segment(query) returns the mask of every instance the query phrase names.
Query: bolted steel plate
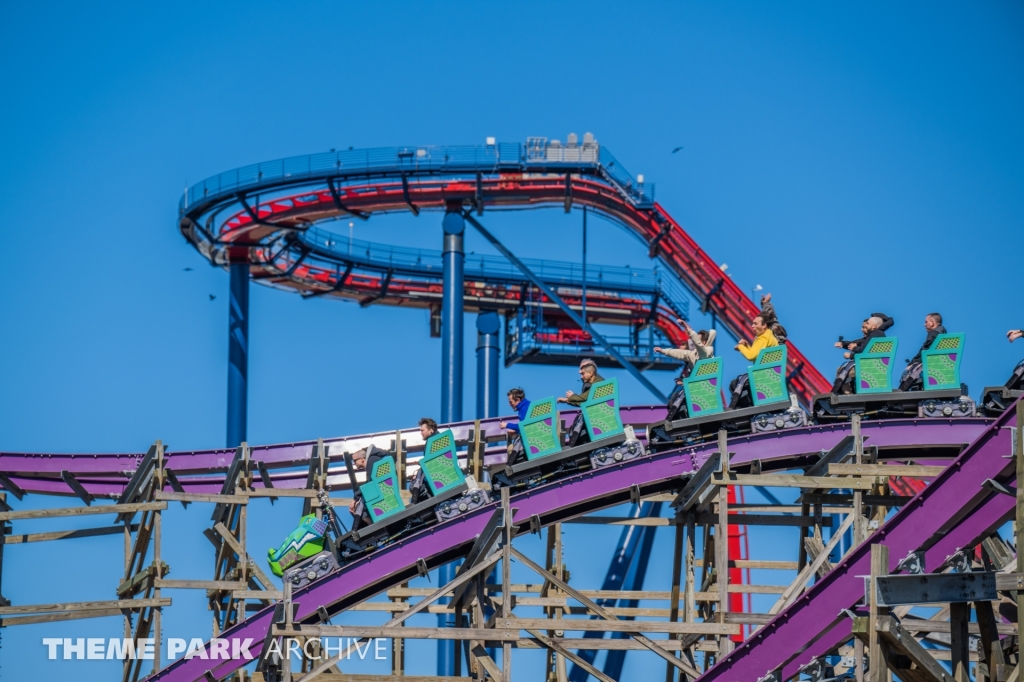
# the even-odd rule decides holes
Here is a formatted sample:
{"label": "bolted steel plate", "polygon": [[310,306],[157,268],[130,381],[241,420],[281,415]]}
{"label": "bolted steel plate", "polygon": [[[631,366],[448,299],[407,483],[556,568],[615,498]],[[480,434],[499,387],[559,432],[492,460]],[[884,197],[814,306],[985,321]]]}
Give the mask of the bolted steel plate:
{"label": "bolted steel plate", "polygon": [[880,576],[876,580],[877,605],[889,607],[903,605],[982,601],[998,599],[994,572],[974,572],[970,573],[923,574]]}

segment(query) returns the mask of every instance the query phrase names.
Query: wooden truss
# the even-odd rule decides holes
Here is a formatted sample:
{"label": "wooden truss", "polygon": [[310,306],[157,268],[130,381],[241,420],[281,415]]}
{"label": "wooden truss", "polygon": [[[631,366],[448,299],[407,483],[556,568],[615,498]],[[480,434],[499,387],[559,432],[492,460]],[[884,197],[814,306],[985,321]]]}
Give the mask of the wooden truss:
{"label": "wooden truss", "polygon": [[[220,494],[187,494],[165,462],[162,442],[150,448],[115,505],[78,507],[14,512],[0,496],[0,523],[5,524],[2,546],[119,533],[125,539],[125,571],[112,601],[0,606],[0,624],[6,626],[123,614],[125,638],[155,637],[160,651],[161,611],[172,604],[164,590],[201,589],[207,592],[214,636],[245,619],[248,612],[276,603],[274,621],[255,674],[240,670],[233,679],[296,682],[384,679],[435,682],[470,679],[512,682],[514,650],[544,649],[547,681],[566,682],[569,666],[578,665],[599,681],[612,679],[579,653],[584,650],[634,650],[664,661],[666,682],[693,680],[832,571],[835,557],[858,546],[907,500],[893,477],[928,479],[943,469],[920,462],[883,463],[865,443],[855,414],[851,433],[800,471],[767,471],[757,461],[732,466],[725,432],[719,433],[717,453],[673,490],[643,493],[635,487],[633,502],[669,502],[674,514],[668,517],[565,516],[545,527],[538,518],[518,519],[506,488],[486,527],[464,557],[452,581],[433,589],[397,584],[382,592],[386,600],[367,600],[346,608],[346,623],[365,611],[391,614],[384,625],[331,624],[341,615],[320,608],[320,623],[295,622],[290,582],[280,590],[247,552],[246,524],[249,503],[288,495],[304,498],[304,513],[320,512],[315,490],[327,487],[326,451],[321,441],[313,452],[304,489],[274,489],[263,462],[254,462],[246,444],[237,449]],[[860,681],[1019,682],[1019,626],[1015,617],[1024,599],[1024,558],[995,533],[938,568],[940,574],[971,569],[996,573],[997,595],[971,602],[927,603],[938,611],[922,617],[913,603],[890,607],[879,603],[872,586],[863,605],[850,611],[854,637],[827,656],[807,663],[796,678],[822,681],[847,674]],[[652,590],[594,590],[572,584],[563,545],[567,523],[671,527],[671,583]],[[169,503],[214,505],[209,528],[204,533],[214,548],[213,580],[168,577],[172,569],[161,558],[161,513]],[[792,560],[730,557],[728,526],[794,528],[797,535]],[[450,640],[456,663],[454,676],[407,676],[403,644],[408,639]],[[14,520],[115,513],[114,525],[81,530],[16,535],[5,525]],[[392,675],[357,675],[345,672],[346,658],[372,638],[392,639]],[[790,489],[793,503],[729,504],[728,486]],[[544,560],[537,562],[515,546],[515,538],[532,533],[545,534]],[[1017,526],[1024,520],[1024,439],[1016,439],[1017,494]],[[890,574],[886,546],[873,545],[870,587]],[[484,439],[479,425],[470,441],[469,468],[482,480]],[[730,609],[731,594],[761,595],[759,612],[737,612]],[[416,614],[451,614],[452,627],[422,627],[408,623]],[[351,644],[333,656],[321,655],[320,638],[349,638]],[[140,661],[127,661],[122,682],[148,675]],[[753,570],[754,581],[731,584],[728,568]],[[404,446],[399,433],[391,449],[405,475]],[[512,583],[513,563],[531,572],[532,581]],[[303,652],[296,664],[273,654],[290,650]],[[763,577],[781,572],[796,576],[786,584]],[[590,638],[566,633],[620,633],[616,638]],[[761,682],[783,682],[779,673],[768,672]],[[266,487],[253,488],[257,476]],[[622,599],[637,605],[615,606]]]}

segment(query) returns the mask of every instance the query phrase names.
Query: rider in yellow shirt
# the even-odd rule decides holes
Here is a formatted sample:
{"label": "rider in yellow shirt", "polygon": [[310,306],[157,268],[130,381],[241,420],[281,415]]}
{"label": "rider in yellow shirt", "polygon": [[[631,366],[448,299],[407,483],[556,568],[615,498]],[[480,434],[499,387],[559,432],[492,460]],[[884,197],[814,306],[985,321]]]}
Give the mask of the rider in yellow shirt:
{"label": "rider in yellow shirt", "polygon": [[756,337],[751,345],[742,340],[735,348],[747,359],[751,361],[755,360],[760,350],[765,348],[779,345],[778,341],[772,331],[765,323],[763,317],[759,315],[752,320],[751,327]]}
{"label": "rider in yellow shirt", "polygon": [[[766,324],[763,316],[759,315],[752,319],[751,328],[755,337],[753,343],[749,344],[742,340],[735,348],[748,360],[752,361],[756,359],[759,352],[765,348],[779,345],[777,338]],[[748,377],[745,371],[730,383],[731,399],[729,409],[739,409],[745,407],[749,407],[753,405],[748,388]]]}

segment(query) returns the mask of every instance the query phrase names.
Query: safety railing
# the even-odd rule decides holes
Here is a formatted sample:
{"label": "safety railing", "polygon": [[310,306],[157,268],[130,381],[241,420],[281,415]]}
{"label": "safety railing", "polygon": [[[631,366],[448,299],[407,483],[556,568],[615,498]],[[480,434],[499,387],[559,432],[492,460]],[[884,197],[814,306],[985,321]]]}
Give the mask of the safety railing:
{"label": "safety railing", "polygon": [[653,185],[639,183],[604,149],[595,142],[563,146],[534,137],[527,145],[516,143],[501,143],[479,146],[421,146],[342,150],[292,157],[249,165],[213,176],[187,189],[179,205],[179,213],[183,215],[197,203],[274,185],[331,177],[411,174],[476,172],[491,173],[509,171],[531,172],[541,166],[586,169],[599,174],[615,186],[631,201],[641,207],[653,205]]}
{"label": "safety railing", "polygon": [[[314,247],[319,256],[340,262],[350,262],[380,270],[397,269],[428,277],[441,277],[443,269],[441,251],[394,246],[359,240],[351,240],[344,236],[315,227],[302,233],[301,240]],[[670,272],[658,269],[636,269],[626,266],[591,265],[586,268],[586,283],[588,287],[652,295],[657,293],[661,302],[668,306],[680,317],[689,319],[689,298],[683,286]],[[465,276],[472,279],[487,280],[522,281],[526,277],[513,265],[502,256],[467,254],[465,258]],[[537,259],[522,259],[525,264],[547,284],[581,287],[585,278],[581,264]]]}

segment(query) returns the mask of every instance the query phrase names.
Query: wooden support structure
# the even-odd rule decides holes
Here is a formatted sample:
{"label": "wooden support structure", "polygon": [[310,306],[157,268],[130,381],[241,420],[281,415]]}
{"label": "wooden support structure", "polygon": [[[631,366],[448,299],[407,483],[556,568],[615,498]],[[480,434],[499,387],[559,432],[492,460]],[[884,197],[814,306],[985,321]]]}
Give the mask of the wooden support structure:
{"label": "wooden support structure", "polygon": [[[276,487],[270,477],[274,462],[255,462],[246,443],[236,449],[222,488],[188,493],[188,471],[170,471],[163,443],[157,441],[141,459],[123,494],[114,505],[91,502],[77,490],[87,478],[62,475],[79,506],[44,510],[13,510],[6,494],[0,494],[0,577],[5,546],[121,533],[124,540],[124,572],[110,601],[8,606],[0,596],[0,627],[124,614],[124,637],[162,639],[163,613],[179,590],[206,590],[214,636],[245,619],[255,609],[278,602],[280,616],[271,627],[271,638],[308,644],[311,656],[236,679],[322,681],[363,678],[343,671],[345,659],[372,637],[391,638],[390,679],[429,682],[474,678],[511,682],[517,649],[545,649],[545,682],[568,682],[568,666],[577,665],[598,681],[612,679],[578,652],[582,650],[637,651],[663,659],[666,682],[693,680],[733,650],[733,638],[756,631],[831,572],[838,556],[864,542],[875,527],[884,527],[886,513],[911,499],[892,493],[889,476],[932,478],[942,471],[931,460],[895,459],[865,446],[860,415],[853,415],[850,432],[817,459],[801,460],[801,468],[786,471],[731,458],[725,431],[718,433],[716,452],[705,458],[696,472],[650,492],[635,486],[630,501],[672,501],[672,515],[636,518],[600,513],[514,520],[514,499],[506,487],[487,527],[464,555],[454,578],[445,585],[429,586],[422,581],[389,583],[378,598],[346,606],[344,621],[323,610],[319,624],[295,623],[290,582],[282,588],[247,547],[249,513],[275,499],[302,501],[303,512],[323,514],[315,491],[327,489],[330,452],[322,440],[312,446],[292,488]],[[826,663],[838,676],[854,669],[857,679],[945,682],[1008,682],[1020,664],[1016,624],[1005,621],[1013,601],[1024,614],[1024,562],[1003,539],[993,535],[983,543],[986,566],[996,565],[999,599],[942,605],[935,618],[922,618],[908,606],[887,607],[877,601],[874,583],[894,566],[883,544],[872,546],[869,600],[854,613],[854,637],[829,653],[841,656]],[[587,589],[571,580],[563,550],[570,524],[657,527],[671,553],[670,582],[634,590]],[[168,503],[213,512],[206,534],[214,553],[214,575],[170,567],[162,539]],[[730,556],[729,526],[771,526],[788,535],[784,559]],[[455,677],[408,675],[405,644],[417,639],[450,641],[456,652]],[[115,513],[113,526],[14,534],[6,523]],[[478,420],[458,444],[468,472],[484,483],[486,435]],[[789,503],[729,504],[730,485],[789,489]],[[397,430],[390,447],[403,480],[416,462],[418,441],[410,449]],[[1024,438],[1014,438],[1018,482],[1016,528],[1024,525]],[[730,583],[730,569],[782,572],[786,579]],[[731,611],[732,594],[771,595],[758,612]],[[320,658],[316,637],[349,637],[354,641],[333,658]],[[529,557],[516,537],[532,531],[544,535],[543,560]],[[454,628],[423,627],[416,614],[454,614]],[[121,680],[132,682],[151,673],[147,662],[126,661]],[[583,632],[620,633],[612,639],[582,637]],[[440,557],[423,557],[424,571],[437,568]],[[972,637],[981,641],[977,652],[967,650]],[[851,531],[852,547],[842,539]],[[167,662],[156,659],[153,671]],[[1017,418],[1024,424],[1024,405]]]}

